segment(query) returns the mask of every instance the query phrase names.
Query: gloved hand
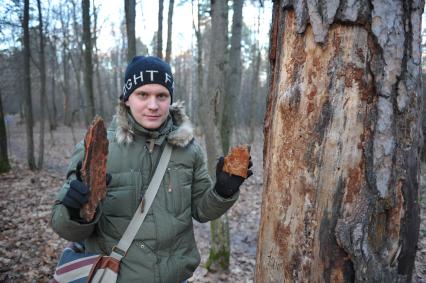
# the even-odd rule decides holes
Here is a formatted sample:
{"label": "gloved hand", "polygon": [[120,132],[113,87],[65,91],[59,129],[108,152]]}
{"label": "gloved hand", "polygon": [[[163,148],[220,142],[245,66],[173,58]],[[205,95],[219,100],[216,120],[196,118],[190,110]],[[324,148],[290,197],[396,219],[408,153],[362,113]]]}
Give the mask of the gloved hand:
{"label": "gloved hand", "polygon": [[[216,169],[216,183],[214,189],[219,195],[225,198],[228,198],[238,191],[240,186],[244,182],[245,178],[235,175],[230,174],[223,171],[224,161],[224,157],[220,157],[217,164]],[[254,174],[250,168],[252,167],[251,156],[248,168],[249,168],[248,173],[248,177]]]}
{"label": "gloved hand", "polygon": [[[88,202],[90,194],[90,188],[82,182],[81,171],[82,163],[83,162],[79,161],[76,167],[76,171],[75,172],[76,176],[76,180],[72,180],[70,183],[70,187],[64,197],[62,203],[67,207],[70,214],[71,219],[80,221],[81,219],[80,214],[80,210],[83,205]],[[108,185],[112,179],[111,175],[107,172],[106,179],[106,184]]]}

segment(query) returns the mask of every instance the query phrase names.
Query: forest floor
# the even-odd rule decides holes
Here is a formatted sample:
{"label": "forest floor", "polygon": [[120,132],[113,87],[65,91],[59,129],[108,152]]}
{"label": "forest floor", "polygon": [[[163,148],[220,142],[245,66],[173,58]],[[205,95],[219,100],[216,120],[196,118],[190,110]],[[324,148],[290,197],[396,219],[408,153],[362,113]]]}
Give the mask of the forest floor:
{"label": "forest floor", "polygon": [[[72,132],[68,127],[59,127],[53,134],[53,138],[47,133],[46,138],[45,169],[35,173],[26,168],[26,148],[25,127],[12,122],[8,127],[9,149],[12,165],[11,171],[0,175],[0,210],[2,214],[0,221],[0,282],[48,282],[51,278],[58,257],[66,242],[55,234],[50,227],[50,213],[55,195],[64,181],[68,158],[71,156],[74,144],[82,138],[85,132],[84,127],[79,127]],[[203,266],[208,257],[210,231],[209,224],[201,224],[194,221],[196,239],[202,259],[202,263],[195,273],[192,282],[253,282],[259,221],[260,217],[261,193],[263,183],[262,160],[263,144],[261,138],[252,145],[252,155],[254,175],[244,183],[239,201],[228,211],[231,237],[231,250],[230,271],[226,273],[216,273],[208,272]],[[422,168],[422,222],[420,231],[415,274],[413,274],[413,282],[426,282],[426,163]],[[38,141],[38,136],[35,132],[35,141]]]}

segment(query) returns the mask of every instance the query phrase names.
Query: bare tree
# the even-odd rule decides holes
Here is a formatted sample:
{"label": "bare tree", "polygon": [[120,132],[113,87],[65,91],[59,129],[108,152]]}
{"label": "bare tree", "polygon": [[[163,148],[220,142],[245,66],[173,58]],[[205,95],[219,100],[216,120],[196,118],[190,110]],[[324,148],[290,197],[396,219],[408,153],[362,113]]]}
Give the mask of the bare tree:
{"label": "bare tree", "polygon": [[[221,100],[224,93],[224,86],[226,66],[227,32],[227,11],[228,13],[227,1],[217,1],[211,0],[211,34],[210,39],[211,50],[209,55],[208,74],[206,89],[201,97],[201,101],[199,109],[199,116],[203,129],[206,145],[209,173],[214,176],[216,162],[218,157],[224,154],[221,144],[220,129],[218,128],[220,119]],[[218,219],[211,222],[211,243],[209,259],[206,265],[210,269],[229,269],[229,263],[230,248],[229,237],[229,227],[227,213]]]}
{"label": "bare tree", "polygon": [[125,0],[125,15],[126,21],[127,43],[128,46],[127,51],[127,59],[129,63],[132,59],[132,58],[136,56],[136,47],[135,26],[135,14],[136,16],[135,0]]}
{"label": "bare tree", "polygon": [[23,64],[24,74],[22,83],[23,91],[25,98],[23,106],[26,126],[27,146],[27,159],[30,170],[35,170],[36,168],[34,153],[33,120],[32,102],[31,93],[31,87],[30,64],[30,46],[29,23],[29,0],[24,0],[23,18],[23,22],[22,24],[24,37],[23,38]]}
{"label": "bare tree", "polygon": [[168,17],[168,24],[167,35],[166,52],[166,56],[165,61],[169,63],[170,63],[172,46],[172,30],[173,16],[174,0],[170,0],[169,2]]}
{"label": "bare tree", "polygon": [[411,282],[419,228],[419,155],[421,144],[421,23],[424,1],[411,1],[395,0],[386,2],[366,0],[355,2],[307,1],[275,1],[271,34],[271,75],[267,113],[265,119],[264,170],[265,176],[255,278],[256,282]]}
{"label": "bare tree", "polygon": [[96,97],[98,102],[99,110],[99,114],[103,117],[105,118],[105,111],[104,106],[105,96],[107,92],[102,88],[100,74],[100,67],[99,50],[97,45],[98,33],[98,9],[95,5],[95,1],[93,0],[92,5],[93,3],[93,13],[94,17],[93,32],[93,44],[95,53],[94,54],[95,67],[96,85]]}
{"label": "bare tree", "polygon": [[5,121],[5,116],[3,111],[2,98],[1,91],[0,93],[0,173],[2,173],[6,172],[10,170],[10,166],[8,156],[8,144],[6,128]]}
{"label": "bare tree", "polygon": [[163,42],[162,43],[163,24],[163,12],[164,0],[159,0],[158,20],[157,41],[157,52],[156,50],[157,55],[159,58],[163,58],[162,46]]}
{"label": "bare tree", "polygon": [[93,77],[92,54],[91,29],[90,10],[90,0],[82,0],[83,31],[84,55],[85,66],[84,79],[87,100],[86,111],[86,126],[91,122],[95,115],[95,108],[93,88]]}
{"label": "bare tree", "polygon": [[231,45],[229,63],[229,69],[226,78],[226,90],[223,96],[224,101],[223,106],[223,116],[221,122],[221,134],[223,151],[227,153],[230,146],[231,138],[235,115],[233,109],[237,98],[240,93],[241,81],[241,33],[243,21],[243,12],[242,14],[244,0],[233,0],[233,15],[232,30]]}
{"label": "bare tree", "polygon": [[38,13],[39,21],[39,60],[41,88],[40,91],[40,105],[41,109],[40,114],[40,122],[39,145],[39,151],[37,168],[40,170],[43,166],[44,158],[44,148],[45,126],[45,109],[47,109],[46,84],[46,78],[45,55],[44,48],[45,46],[44,41],[44,37],[43,22],[41,5],[40,0],[37,0]]}

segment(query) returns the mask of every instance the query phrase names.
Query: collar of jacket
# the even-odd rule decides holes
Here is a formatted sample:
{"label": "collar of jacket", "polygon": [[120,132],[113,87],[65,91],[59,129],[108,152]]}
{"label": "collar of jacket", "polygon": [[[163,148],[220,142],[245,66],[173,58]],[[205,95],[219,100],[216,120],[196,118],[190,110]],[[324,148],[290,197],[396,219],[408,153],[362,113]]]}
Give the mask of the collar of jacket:
{"label": "collar of jacket", "polygon": [[115,135],[117,143],[122,144],[129,144],[133,142],[134,136],[139,134],[146,135],[150,138],[154,138],[156,140],[156,144],[161,144],[167,138],[168,143],[174,146],[184,147],[192,141],[193,137],[193,128],[189,119],[184,110],[184,103],[181,101],[177,101],[170,106],[170,114],[164,125],[158,131],[149,131],[138,124],[128,112],[127,108],[123,102],[119,103],[116,109],[116,114],[113,120],[113,124],[116,123],[116,130]]}

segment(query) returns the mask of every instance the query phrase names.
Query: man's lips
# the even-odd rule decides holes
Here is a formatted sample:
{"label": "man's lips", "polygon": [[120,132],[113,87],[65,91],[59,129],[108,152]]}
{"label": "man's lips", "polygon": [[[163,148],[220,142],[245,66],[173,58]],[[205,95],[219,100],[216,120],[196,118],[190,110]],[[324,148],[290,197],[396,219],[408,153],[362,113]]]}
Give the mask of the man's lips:
{"label": "man's lips", "polygon": [[145,118],[149,120],[156,120],[161,117],[158,115],[144,115]]}

